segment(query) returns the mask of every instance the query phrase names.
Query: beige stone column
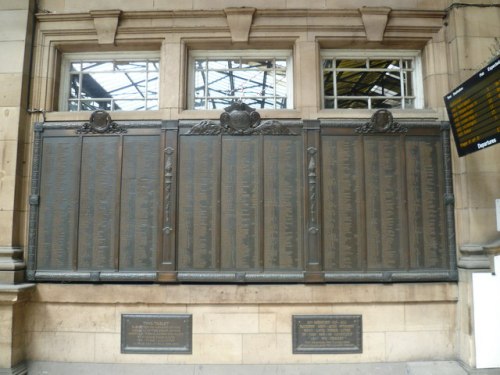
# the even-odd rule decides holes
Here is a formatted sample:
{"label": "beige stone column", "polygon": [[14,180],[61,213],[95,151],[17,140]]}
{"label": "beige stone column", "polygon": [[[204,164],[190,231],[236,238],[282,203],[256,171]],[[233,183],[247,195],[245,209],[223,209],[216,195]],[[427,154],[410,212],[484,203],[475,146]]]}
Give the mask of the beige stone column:
{"label": "beige stone column", "polygon": [[[457,253],[459,270],[459,305],[457,310],[459,359],[471,368],[476,366],[475,342],[473,316],[474,309],[473,288],[473,274],[479,272],[490,272],[490,263],[487,250],[500,241],[500,234],[496,228],[495,199],[500,198],[500,163],[500,146],[496,145],[459,158],[452,138],[453,177],[455,200],[455,211]],[[453,89],[484,67],[493,56],[498,45],[497,37],[500,33],[500,9],[493,6],[489,7],[463,6],[459,4],[450,7],[446,20],[446,28],[445,39],[448,47],[448,91]]]}
{"label": "beige stone column", "polygon": [[24,127],[26,116],[29,74],[29,60],[31,47],[34,0],[10,0],[0,2],[0,23],[2,27],[0,34],[0,48],[3,57],[0,66],[0,285],[22,282],[24,263],[22,259],[21,239],[24,235],[21,230],[23,204],[21,200],[23,167],[22,163],[23,143]]}
{"label": "beige stone column", "polygon": [[29,72],[35,0],[2,0],[0,4],[0,49],[2,56],[0,67],[0,374],[25,374],[27,370],[24,362],[24,313],[23,302],[26,296],[26,292],[33,285],[23,284],[25,264],[23,258],[22,239],[25,235],[23,228],[23,212],[26,206],[22,201],[23,183],[23,157],[27,118]]}
{"label": "beige stone column", "polygon": [[0,374],[14,374],[19,375],[27,373],[25,362],[25,301],[29,298],[31,285],[25,284],[18,286],[0,286]]}
{"label": "beige stone column", "polygon": [[294,54],[294,71],[297,72],[294,77],[294,96],[296,101],[294,107],[302,109],[302,119],[316,119],[320,106],[320,90],[319,79],[320,73],[318,72],[319,66],[319,48],[318,43],[314,40],[299,40],[295,43]]}

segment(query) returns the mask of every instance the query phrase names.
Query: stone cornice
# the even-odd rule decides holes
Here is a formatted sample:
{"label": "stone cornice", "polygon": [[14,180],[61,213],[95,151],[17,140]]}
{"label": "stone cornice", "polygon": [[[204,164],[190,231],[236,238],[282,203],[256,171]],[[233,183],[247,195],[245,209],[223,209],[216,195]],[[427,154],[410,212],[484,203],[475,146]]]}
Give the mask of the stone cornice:
{"label": "stone cornice", "polygon": [[[315,10],[293,9],[255,9],[254,18],[250,31],[250,38],[252,32],[282,32],[286,31],[293,32],[317,31],[327,30],[338,31],[350,30],[357,32],[363,29],[360,10],[356,9],[327,9]],[[200,27],[206,32],[230,32],[229,27],[226,21],[226,14],[224,10],[180,10],[178,11],[130,11],[121,13],[117,33],[143,33],[200,32]],[[422,34],[434,34],[443,26],[444,11],[412,10],[391,10],[386,29],[386,33],[395,33],[400,32],[404,34],[415,32]],[[36,15],[39,23],[44,23],[43,32],[66,34],[75,34],[82,33],[83,29],[88,29],[97,15],[104,17],[110,12],[93,13],[40,13]],[[50,24],[60,22],[71,22],[75,28],[75,23],[82,23],[78,31],[58,27],[56,31]],[[143,23],[148,20],[154,21],[148,26]],[[199,19],[207,20],[201,26]],[[194,23],[189,23],[190,18]],[[88,25],[83,24],[88,21]]]}

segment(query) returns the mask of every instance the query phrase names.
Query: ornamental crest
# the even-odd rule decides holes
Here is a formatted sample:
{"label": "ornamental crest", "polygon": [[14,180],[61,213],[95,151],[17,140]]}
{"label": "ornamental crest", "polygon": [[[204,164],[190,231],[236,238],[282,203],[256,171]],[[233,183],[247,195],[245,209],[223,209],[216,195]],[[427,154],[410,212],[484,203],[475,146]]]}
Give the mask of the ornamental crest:
{"label": "ornamental crest", "polygon": [[398,123],[394,121],[392,114],[389,110],[385,109],[380,109],[375,112],[372,116],[370,121],[359,127],[355,129],[356,132],[361,134],[374,133],[406,133],[408,129],[402,126]]}
{"label": "ornamental crest", "polygon": [[83,124],[81,128],[76,131],[77,134],[115,134],[126,133],[127,131],[111,120],[109,113],[103,110],[97,110],[92,113],[90,117],[89,122]]}
{"label": "ornamental crest", "polygon": [[265,121],[261,123],[261,118],[259,113],[244,103],[240,102],[236,102],[225,108],[225,112],[220,115],[220,124],[213,121],[203,121],[192,127],[186,135],[217,135],[221,134],[236,135],[295,135],[290,130],[278,121],[274,120]]}

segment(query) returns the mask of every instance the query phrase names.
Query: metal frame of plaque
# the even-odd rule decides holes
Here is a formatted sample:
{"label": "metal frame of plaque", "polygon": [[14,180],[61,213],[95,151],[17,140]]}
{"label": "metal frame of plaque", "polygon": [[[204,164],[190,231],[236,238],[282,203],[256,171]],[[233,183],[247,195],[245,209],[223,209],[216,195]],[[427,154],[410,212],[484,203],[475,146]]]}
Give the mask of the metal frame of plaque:
{"label": "metal frame of plaque", "polygon": [[121,323],[121,353],[128,354],[192,354],[192,315],[188,314],[122,314]]}
{"label": "metal frame of plaque", "polygon": [[292,318],[292,330],[293,354],[341,354],[362,353],[362,315],[294,315]]}

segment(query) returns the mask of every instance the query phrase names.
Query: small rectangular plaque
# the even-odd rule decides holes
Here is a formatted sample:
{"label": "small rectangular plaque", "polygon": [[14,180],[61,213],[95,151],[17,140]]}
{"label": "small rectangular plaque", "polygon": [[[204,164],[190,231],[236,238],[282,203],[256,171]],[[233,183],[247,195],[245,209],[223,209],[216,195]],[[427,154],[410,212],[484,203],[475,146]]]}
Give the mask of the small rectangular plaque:
{"label": "small rectangular plaque", "polygon": [[192,316],[187,314],[176,315],[166,314],[123,314],[121,324],[121,353],[148,354],[192,354]]}
{"label": "small rectangular plaque", "polygon": [[293,354],[333,354],[362,353],[362,319],[361,315],[307,315],[303,316],[293,316]]}

